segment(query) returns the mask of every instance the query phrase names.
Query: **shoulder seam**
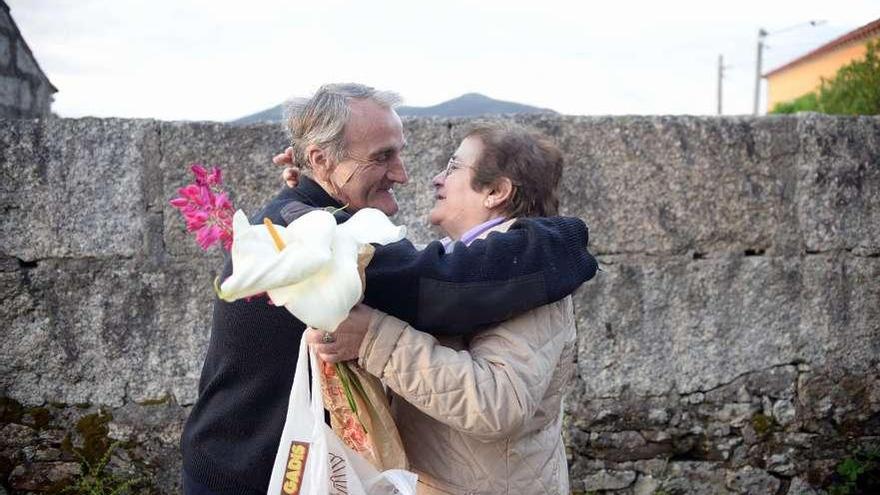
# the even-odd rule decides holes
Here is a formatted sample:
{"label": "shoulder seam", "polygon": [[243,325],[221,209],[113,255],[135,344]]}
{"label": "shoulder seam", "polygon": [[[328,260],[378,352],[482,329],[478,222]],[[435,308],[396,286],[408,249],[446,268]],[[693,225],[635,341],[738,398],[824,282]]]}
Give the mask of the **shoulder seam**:
{"label": "shoulder seam", "polygon": [[279,213],[287,224],[291,223],[308,212],[318,209],[317,207],[309,205],[300,201],[295,200],[289,202],[282,206]]}

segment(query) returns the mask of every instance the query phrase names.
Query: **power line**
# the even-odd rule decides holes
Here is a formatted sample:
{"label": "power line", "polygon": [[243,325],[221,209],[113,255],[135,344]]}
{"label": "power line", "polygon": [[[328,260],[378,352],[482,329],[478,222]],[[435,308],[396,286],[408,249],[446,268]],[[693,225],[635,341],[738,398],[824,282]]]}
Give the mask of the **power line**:
{"label": "power line", "polygon": [[764,41],[767,36],[778,34],[807,26],[814,27],[825,23],[827,21],[821,20],[811,20],[806,22],[797,24],[784,28],[770,32],[762,28],[759,29],[758,34],[756,65],[755,86],[753,108],[753,115],[757,116],[759,113],[759,107],[762,73],[762,65],[763,51],[765,47]]}

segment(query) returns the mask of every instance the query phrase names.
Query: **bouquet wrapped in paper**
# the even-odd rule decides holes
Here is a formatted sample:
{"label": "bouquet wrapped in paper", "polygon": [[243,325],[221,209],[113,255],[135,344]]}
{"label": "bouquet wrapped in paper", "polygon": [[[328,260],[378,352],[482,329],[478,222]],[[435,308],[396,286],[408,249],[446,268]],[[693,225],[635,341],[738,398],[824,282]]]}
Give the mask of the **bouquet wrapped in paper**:
{"label": "bouquet wrapped in paper", "polygon": [[[334,215],[324,210],[313,210],[285,227],[270,224],[252,225],[240,210],[233,216],[232,275],[219,286],[218,294],[223,300],[232,301],[266,292],[274,305],[283,306],[309,327],[331,332],[347,317],[350,309],[362,299],[365,281],[363,273],[375,250],[369,243],[384,244],[401,240],[405,234],[405,227],[394,226],[380,210],[366,208],[356,212],[347,222],[337,225]],[[378,469],[406,468],[406,458],[381,384],[378,379],[366,373],[352,362],[331,366],[323,364],[322,383],[325,405],[331,413],[332,426],[348,447],[363,455]]]}
{"label": "bouquet wrapped in paper", "polygon": [[[169,202],[185,216],[188,231],[195,233],[200,246],[206,250],[216,243],[231,251],[233,271],[230,277],[214,285],[219,298],[230,301],[266,294],[274,305],[284,307],[309,327],[332,333],[362,298],[365,285],[364,271],[374,253],[371,243],[384,244],[398,241],[405,236],[405,227],[395,225],[379,210],[368,208],[358,211],[346,222],[338,225],[331,211],[315,210],[307,213],[285,227],[273,224],[266,218],[262,224],[252,225],[241,209],[232,214],[232,204],[223,189],[220,169],[214,168],[210,172],[198,164],[191,166],[197,182],[179,189],[179,197]],[[391,415],[381,381],[365,372],[353,362],[334,364],[321,363],[321,386],[325,407],[330,411],[332,428],[347,446],[364,457],[378,470],[407,469],[407,462],[402,443]]]}

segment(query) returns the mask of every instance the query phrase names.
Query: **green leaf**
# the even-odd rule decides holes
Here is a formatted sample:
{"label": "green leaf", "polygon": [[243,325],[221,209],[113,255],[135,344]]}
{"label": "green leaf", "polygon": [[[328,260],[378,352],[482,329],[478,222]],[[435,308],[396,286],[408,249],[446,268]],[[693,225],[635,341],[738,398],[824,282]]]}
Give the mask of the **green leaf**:
{"label": "green leaf", "polygon": [[366,395],[359,378],[356,374],[352,373],[348,366],[348,362],[341,362],[335,364],[336,371],[342,385],[344,394],[353,413],[365,433],[369,433],[360,416],[354,394],[357,393],[368,407],[373,407]]}
{"label": "green leaf", "polygon": [[880,40],[867,43],[865,58],[855,60],[840,68],[833,78],[828,79],[822,78],[819,88],[814,92],[802,96],[792,101],[776,104],[770,113],[792,113],[800,111],[816,111],[829,114],[856,115],[880,115]]}
{"label": "green leaf", "polygon": [[866,471],[867,466],[860,462],[852,458],[846,458],[838,467],[837,472],[849,480],[849,481],[854,482],[858,479],[858,477]]}

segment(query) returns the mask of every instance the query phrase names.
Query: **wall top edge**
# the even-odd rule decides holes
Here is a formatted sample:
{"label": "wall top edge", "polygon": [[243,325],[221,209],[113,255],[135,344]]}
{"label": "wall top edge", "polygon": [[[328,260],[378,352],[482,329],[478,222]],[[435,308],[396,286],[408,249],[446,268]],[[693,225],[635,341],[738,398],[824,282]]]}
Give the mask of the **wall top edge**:
{"label": "wall top edge", "polygon": [[[524,123],[549,122],[619,122],[623,123],[632,122],[733,122],[737,123],[787,121],[853,121],[860,120],[880,122],[880,115],[865,116],[830,115],[811,112],[803,112],[795,114],[760,116],[741,115],[719,116],[681,115],[558,115],[492,115],[477,117],[401,117],[404,123],[445,123],[454,124],[484,120],[511,120]],[[0,126],[26,122],[35,123],[57,121],[61,122],[150,123],[178,126],[218,126],[239,127],[243,129],[263,128],[282,129],[282,124],[269,122],[238,125],[220,121],[204,120],[164,120],[148,118],[101,117],[63,117],[51,116],[43,118],[0,118]]]}

